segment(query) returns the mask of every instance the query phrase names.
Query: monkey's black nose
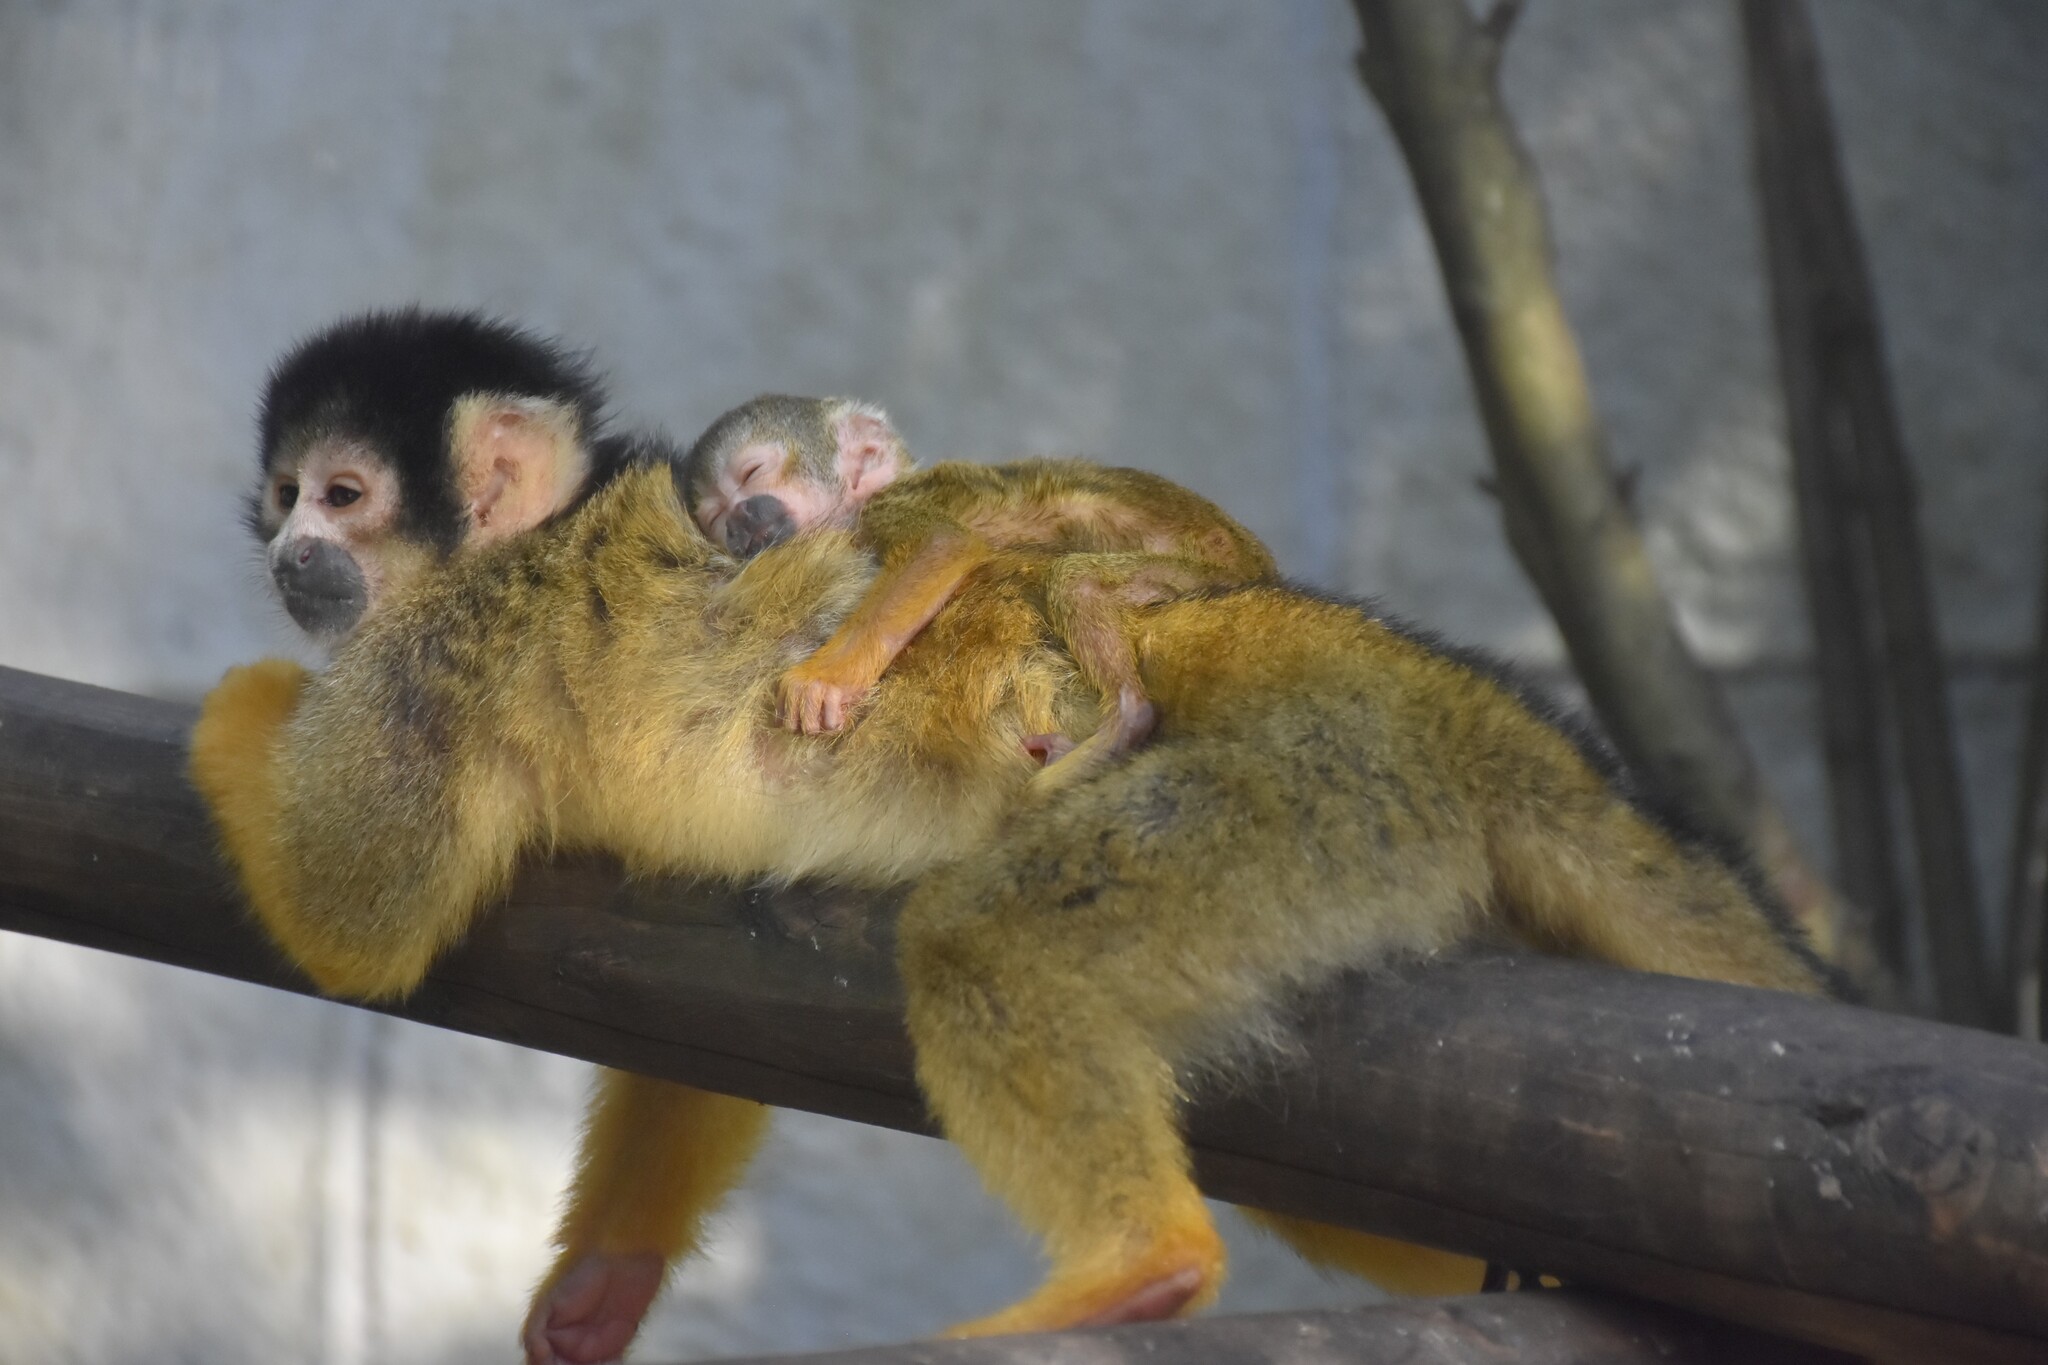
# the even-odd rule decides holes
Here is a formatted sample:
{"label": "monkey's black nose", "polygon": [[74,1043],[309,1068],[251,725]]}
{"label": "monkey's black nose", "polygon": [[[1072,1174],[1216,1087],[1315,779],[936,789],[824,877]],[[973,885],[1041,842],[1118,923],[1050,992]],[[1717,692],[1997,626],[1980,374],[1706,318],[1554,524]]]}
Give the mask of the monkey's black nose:
{"label": "monkey's black nose", "polygon": [[725,522],[725,538],[727,551],[744,559],[787,539],[799,529],[782,502],[772,495],[762,494],[745,500],[732,509]]}
{"label": "monkey's black nose", "polygon": [[350,630],[367,607],[367,587],[358,563],[345,547],[317,537],[282,544],[272,558],[272,575],[285,608],[301,628],[317,636],[334,636]]}

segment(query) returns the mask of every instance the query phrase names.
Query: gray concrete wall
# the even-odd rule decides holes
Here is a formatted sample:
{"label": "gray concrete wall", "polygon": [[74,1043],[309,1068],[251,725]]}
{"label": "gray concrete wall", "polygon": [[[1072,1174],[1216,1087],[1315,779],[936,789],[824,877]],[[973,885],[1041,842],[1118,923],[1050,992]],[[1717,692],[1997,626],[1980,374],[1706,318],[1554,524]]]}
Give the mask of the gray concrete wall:
{"label": "gray concrete wall", "polygon": [[[0,10],[0,663],[166,695],[195,696],[231,662],[292,647],[236,522],[257,384],[282,345],[343,310],[411,299],[496,309],[598,348],[626,409],[686,433],[757,389],[858,391],[884,401],[928,456],[1077,451],[1155,467],[1225,501],[1311,581],[1387,598],[1455,636],[1554,662],[1555,639],[1501,545],[1495,509],[1474,487],[1486,464],[1426,242],[1389,139],[1350,77],[1351,19],[1336,1],[603,4],[81,0]],[[0,1356],[56,1362],[502,1360],[542,1252],[584,1078],[578,1066],[173,971],[0,935]],[[1729,5],[1717,0],[1555,0],[1531,7],[1506,65],[1509,94],[1549,185],[1566,288],[1621,463],[1636,468],[1659,569],[1697,645],[1727,676],[1784,796],[1823,838],[1806,654]],[[2034,0],[1829,0],[1816,6],[1916,460],[1987,867],[2005,846],[2017,683],[2040,563],[2048,423],[2048,99],[2038,73],[2048,9]],[[1023,1289],[1033,1259],[949,1150],[922,1140],[794,1119],[775,1141],[708,1261],[686,1271],[647,1338],[646,1359],[870,1341],[918,1333]],[[1358,1300],[1243,1237],[1234,1306]]]}

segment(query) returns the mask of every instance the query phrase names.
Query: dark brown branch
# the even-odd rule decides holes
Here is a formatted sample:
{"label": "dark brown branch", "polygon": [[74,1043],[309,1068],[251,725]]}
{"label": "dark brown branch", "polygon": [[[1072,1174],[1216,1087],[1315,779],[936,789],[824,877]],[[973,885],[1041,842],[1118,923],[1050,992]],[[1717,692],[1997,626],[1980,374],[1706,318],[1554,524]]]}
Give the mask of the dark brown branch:
{"label": "dark brown branch", "polygon": [[1861,554],[1860,525],[1830,449],[1844,430],[1821,345],[1826,308],[1806,259],[1800,224],[1788,209],[1789,190],[1803,173],[1779,111],[1783,78],[1744,7],[1755,171],[1765,208],[1762,216],[1779,366],[1782,378],[1804,576],[1816,653],[1822,733],[1838,879],[1862,931],[1845,937],[1845,945],[1869,943],[1878,959],[1855,973],[1889,1004],[1899,1004],[1899,984],[1908,980],[1908,911],[1899,883],[1884,739],[1884,717],[1866,561]]}
{"label": "dark brown branch", "polygon": [[[1988,1034],[1803,999],[1540,958],[1488,959],[1373,974],[1318,994],[1299,1019],[1301,1055],[1198,1107],[1189,1121],[1203,1185],[1221,1197],[1498,1259],[1842,1348],[1953,1362],[2040,1360],[2048,1316],[2048,1254],[2037,1212],[2048,1204],[2048,1051]],[[765,897],[624,878],[607,864],[536,866],[395,1014],[790,1106],[921,1131],[926,1121],[912,1081],[882,907],[811,897]],[[0,669],[0,926],[292,989],[306,988],[238,912],[201,811],[181,776],[188,709]]]}
{"label": "dark brown branch", "polygon": [[[1405,1365],[1728,1365],[1850,1365],[1848,1357],[1636,1302],[1577,1291],[1550,1291],[1402,1302],[1357,1311],[1246,1315],[1093,1331],[878,1347],[803,1357],[804,1365],[1065,1365],[1076,1360],[1098,1365],[1367,1365],[1398,1361]],[[755,1357],[719,1365],[765,1365],[789,1357]]]}
{"label": "dark brown branch", "polygon": [[1860,514],[1861,550],[1870,564],[1898,733],[1938,1007],[1944,1017],[1987,1027],[2010,1022],[2001,994],[1991,986],[1978,912],[1979,898],[1932,601],[1924,572],[1913,480],[1892,407],[1875,301],[1837,152],[1810,21],[1801,0],[1742,0],[1759,145],[1773,144],[1771,160],[1759,164],[1769,242],[1792,259],[1774,267],[1774,278],[1802,294],[1807,333],[1792,344],[1805,350],[1814,369],[1832,479]]}
{"label": "dark brown branch", "polygon": [[2044,1037],[2043,981],[2048,977],[2048,562],[2044,562],[2044,572],[2016,795],[2016,822],[2007,893],[2008,960],[2019,1035],[2034,1041]]}
{"label": "dark brown branch", "polygon": [[1508,40],[1523,11],[1523,0],[1496,0],[1479,25],[1482,46],[1481,50],[1489,84],[1495,83]]}
{"label": "dark brown branch", "polygon": [[1577,347],[1552,280],[1550,238],[1539,186],[1499,99],[1489,35],[1463,4],[1432,0],[1354,0],[1364,41],[1358,69],[1401,146],[1432,238],[1495,464],[1508,540],[1559,627],[1595,707],[1632,767],[1687,804],[1724,837],[1753,850],[1781,894],[1820,943],[1832,949],[1838,927],[1827,888],[1799,854],[1782,813],[1767,794],[1715,680],[1689,654],[1657,583],[1640,533],[1618,490]]}

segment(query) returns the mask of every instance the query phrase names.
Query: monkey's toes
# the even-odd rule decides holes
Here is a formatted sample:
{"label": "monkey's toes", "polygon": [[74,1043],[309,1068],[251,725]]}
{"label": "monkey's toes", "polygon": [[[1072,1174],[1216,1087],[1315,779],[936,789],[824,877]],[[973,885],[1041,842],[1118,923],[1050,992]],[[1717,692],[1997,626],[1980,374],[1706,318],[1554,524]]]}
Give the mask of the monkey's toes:
{"label": "monkey's toes", "polygon": [[1191,1305],[1207,1284],[1205,1273],[1200,1267],[1189,1267],[1144,1285],[1125,1299],[1076,1324],[1084,1328],[1104,1327],[1165,1320],[1175,1317]]}
{"label": "monkey's toes", "polygon": [[619,1358],[632,1341],[663,1280],[665,1269],[661,1257],[652,1253],[620,1254],[595,1252],[582,1258],[535,1302],[522,1337],[528,1365],[594,1365]]}
{"label": "monkey's toes", "polygon": [[1119,690],[1118,707],[1112,751],[1123,752],[1135,747],[1149,738],[1157,724],[1157,709],[1138,688],[1127,686]]}

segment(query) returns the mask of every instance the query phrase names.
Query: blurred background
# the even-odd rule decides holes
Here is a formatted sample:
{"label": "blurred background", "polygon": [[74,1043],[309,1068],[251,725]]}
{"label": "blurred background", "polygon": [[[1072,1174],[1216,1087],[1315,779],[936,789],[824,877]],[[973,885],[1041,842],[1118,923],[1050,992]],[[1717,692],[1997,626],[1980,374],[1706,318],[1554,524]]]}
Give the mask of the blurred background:
{"label": "blurred background", "polygon": [[[0,664],[174,698],[196,698],[231,662],[298,649],[236,518],[253,462],[251,408],[268,364],[292,339],[350,309],[409,301],[489,309],[594,348],[624,413],[687,435],[755,391],[852,392],[883,402],[926,458],[1078,452],[1157,469],[1218,499],[1271,542],[1288,571],[1562,673],[1556,637],[1503,545],[1484,448],[1429,247],[1396,148],[1350,70],[1355,24],[1342,0],[613,3],[15,0],[0,25]],[[507,1361],[570,1157],[586,1072],[573,1063],[179,971],[0,933],[0,1336],[8,1358],[49,1362]],[[1732,6],[1719,0],[1536,0],[1509,45],[1504,85],[1548,190],[1564,290],[1613,441],[1689,639],[1725,679],[1754,747],[1816,857],[1827,852],[1813,693]],[[1814,0],[1829,87],[1881,304],[1947,649],[1984,885],[2002,887],[2048,475],[2048,6],[2033,0]],[[951,1151],[932,1141],[799,1116],[786,1121],[715,1245],[663,1302],[637,1354],[648,1361],[889,1340],[991,1307],[1030,1283],[1034,1258]],[[1369,1290],[1320,1279],[1235,1227],[1232,1308],[1360,1302]]]}

